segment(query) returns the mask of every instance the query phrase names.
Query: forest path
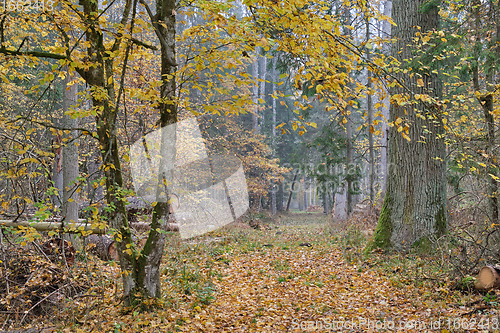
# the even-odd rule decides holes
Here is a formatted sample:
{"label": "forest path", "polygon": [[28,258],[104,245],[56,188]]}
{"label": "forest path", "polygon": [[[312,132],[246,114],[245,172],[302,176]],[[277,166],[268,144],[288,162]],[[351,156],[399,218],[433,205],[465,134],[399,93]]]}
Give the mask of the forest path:
{"label": "forest path", "polygon": [[[470,327],[471,320],[461,316],[465,311],[458,306],[445,289],[433,288],[423,283],[417,288],[419,278],[412,270],[404,273],[410,275],[406,278],[396,275],[404,267],[386,265],[375,256],[363,257],[360,239],[361,235],[353,231],[336,234],[330,231],[323,214],[303,214],[293,218],[276,228],[262,232],[258,238],[248,237],[238,253],[223,256],[226,260],[217,266],[217,273],[220,278],[215,280],[215,300],[203,309],[199,308],[187,318],[181,331],[248,332],[289,332],[348,331],[352,332],[385,331],[433,331],[439,329]],[[392,270],[391,274],[387,274],[387,269]]]}
{"label": "forest path", "polygon": [[[371,231],[344,224],[335,226],[329,223],[326,216],[320,213],[295,213],[281,216],[272,221],[263,216],[253,216],[254,225],[267,226],[257,231],[242,223],[191,240],[181,240],[174,234],[166,246],[161,270],[163,302],[148,312],[130,311],[124,313],[119,301],[121,288],[105,288],[105,298],[78,303],[79,309],[71,315],[78,319],[70,325],[66,322],[59,324],[67,332],[332,332],[500,332],[500,307],[493,297],[487,304],[485,296],[472,292],[464,293],[454,289],[447,272],[439,265],[437,258],[395,254],[389,255],[374,252],[367,254],[363,252]],[[118,268],[115,263],[109,273],[109,282],[112,287],[118,280]],[[368,224],[362,218],[353,222],[362,225]]]}

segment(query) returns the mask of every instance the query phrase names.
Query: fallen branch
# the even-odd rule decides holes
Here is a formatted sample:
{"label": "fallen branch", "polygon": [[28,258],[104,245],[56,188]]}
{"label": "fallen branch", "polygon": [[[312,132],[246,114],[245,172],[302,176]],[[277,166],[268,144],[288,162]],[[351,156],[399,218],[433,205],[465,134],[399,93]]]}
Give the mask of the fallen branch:
{"label": "fallen branch", "polygon": [[66,224],[60,221],[48,222],[40,222],[18,221],[15,222],[7,220],[0,220],[0,226],[4,226],[17,228],[22,227],[32,227],[39,231],[47,231],[58,230],[62,232],[69,233],[77,233],[83,231],[92,231],[93,234],[102,234],[106,233],[105,228],[101,228],[93,227],[91,224],[79,222],[77,223]]}

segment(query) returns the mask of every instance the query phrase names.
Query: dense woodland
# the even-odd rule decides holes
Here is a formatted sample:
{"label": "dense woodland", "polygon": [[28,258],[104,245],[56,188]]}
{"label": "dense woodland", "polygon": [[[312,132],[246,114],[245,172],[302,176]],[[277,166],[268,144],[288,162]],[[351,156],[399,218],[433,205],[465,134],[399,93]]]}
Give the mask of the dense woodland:
{"label": "dense woodland", "polygon": [[[206,1],[202,0],[0,0],[0,299],[0,330],[44,328],[56,331],[136,332],[143,331],[322,331],[329,320],[373,320],[385,325],[392,320],[415,320],[423,326],[400,327],[406,331],[430,330],[429,323],[443,320],[440,328],[452,331],[499,331],[500,245],[499,199],[500,175],[500,0],[283,0]],[[203,170],[176,165],[180,153],[199,155],[200,144],[208,153],[236,157],[244,171],[249,209],[237,215],[224,184],[234,222],[196,237],[179,237],[178,211],[187,207],[169,187],[168,165],[185,174],[192,189]],[[158,157],[151,201],[135,185],[133,145],[143,146],[151,164],[146,138],[158,132],[158,150],[171,154]],[[160,130],[192,119],[199,125],[200,141],[193,142]],[[231,166],[220,164],[215,169],[228,177]],[[205,208],[216,205],[204,200]]]}

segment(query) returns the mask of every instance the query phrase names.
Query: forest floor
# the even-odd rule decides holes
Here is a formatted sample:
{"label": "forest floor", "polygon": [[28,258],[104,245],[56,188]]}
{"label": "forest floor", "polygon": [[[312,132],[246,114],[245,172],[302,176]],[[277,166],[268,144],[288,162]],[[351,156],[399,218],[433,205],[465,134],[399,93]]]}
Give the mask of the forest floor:
{"label": "forest floor", "polygon": [[117,264],[100,262],[97,258],[87,261],[85,268],[95,278],[93,288],[86,293],[90,296],[66,301],[49,316],[41,316],[29,325],[51,328],[45,331],[79,332],[318,332],[335,331],[358,332],[438,332],[500,332],[500,295],[459,291],[437,256],[412,254],[402,255],[388,255],[377,252],[363,253],[371,232],[370,227],[334,226],[322,213],[294,213],[278,217],[272,222],[261,216],[262,231],[246,228],[241,225],[209,235],[196,241],[181,241],[172,237],[166,249],[162,271],[163,300],[154,310],[141,312],[137,309],[124,312],[120,302],[120,290]]}

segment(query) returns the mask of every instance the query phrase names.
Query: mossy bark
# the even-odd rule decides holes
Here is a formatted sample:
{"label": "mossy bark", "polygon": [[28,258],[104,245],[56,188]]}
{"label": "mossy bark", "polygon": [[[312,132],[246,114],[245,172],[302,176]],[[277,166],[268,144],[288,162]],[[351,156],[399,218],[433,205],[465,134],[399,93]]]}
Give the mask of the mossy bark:
{"label": "mossy bark", "polygon": [[376,248],[387,249],[392,247],[391,239],[392,235],[391,208],[391,202],[389,197],[388,199],[384,200],[383,207],[382,207],[377,227],[374,235],[372,241],[367,248],[368,252]]}
{"label": "mossy bark", "polygon": [[[423,239],[432,240],[446,231],[446,173],[444,133],[441,110],[437,103],[418,101],[401,105],[394,101],[390,108],[390,120],[397,124],[389,129],[389,158],[386,194],[381,214],[371,247],[390,248],[400,251],[406,251]],[[399,95],[399,100],[415,100],[414,94],[439,99],[442,88],[436,72],[435,61],[432,56],[432,50],[420,45],[412,46],[416,32],[423,34],[439,28],[439,14],[436,6],[428,6],[422,12],[422,6],[429,5],[427,0],[393,0],[393,18],[396,24],[392,29],[392,36],[398,40],[392,46],[392,55],[400,61],[402,67],[410,67],[411,76],[401,70],[396,75],[400,82],[404,82],[405,87],[397,85],[391,89],[391,96]],[[440,44],[439,38],[434,42]]]}

